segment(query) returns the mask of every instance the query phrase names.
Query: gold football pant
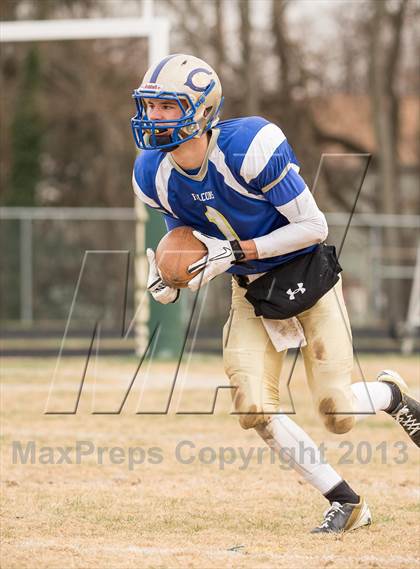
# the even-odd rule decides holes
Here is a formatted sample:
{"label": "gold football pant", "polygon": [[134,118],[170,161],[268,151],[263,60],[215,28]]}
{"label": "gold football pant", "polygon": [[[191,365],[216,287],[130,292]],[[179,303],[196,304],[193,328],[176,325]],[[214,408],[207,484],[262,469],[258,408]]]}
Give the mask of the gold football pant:
{"label": "gold football pant", "polygon": [[[307,343],[301,350],[304,361],[308,382],[315,405],[327,429],[335,433],[345,433],[353,427],[355,419],[351,414],[353,409],[353,397],[351,389],[351,374],[353,366],[353,351],[350,325],[342,293],[341,278],[333,289],[329,291],[310,309],[300,313],[297,317],[303,328]],[[241,426],[246,429],[269,421],[272,415],[279,412],[279,380],[283,363],[287,352],[276,352],[260,318],[255,316],[253,305],[244,298],[246,291],[232,278],[232,302],[230,314],[223,330],[223,350],[225,371],[230,381],[235,410],[238,415]]]}

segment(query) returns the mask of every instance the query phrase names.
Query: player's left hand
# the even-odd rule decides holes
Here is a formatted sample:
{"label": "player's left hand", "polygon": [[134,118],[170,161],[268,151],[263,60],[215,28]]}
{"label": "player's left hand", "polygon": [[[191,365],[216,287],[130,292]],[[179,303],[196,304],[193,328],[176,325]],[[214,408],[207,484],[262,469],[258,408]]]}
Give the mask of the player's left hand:
{"label": "player's left hand", "polygon": [[197,270],[202,269],[199,274],[189,281],[188,288],[193,291],[196,291],[218,275],[224,273],[235,261],[235,256],[229,241],[219,239],[205,235],[200,232],[195,230],[192,234],[203,243],[208,248],[208,254],[189,266],[187,272],[192,273]]}
{"label": "player's left hand", "polygon": [[156,301],[162,304],[174,303],[178,298],[180,293],[179,289],[172,288],[163,281],[158,270],[154,251],[149,248],[146,251],[147,259],[149,263],[149,272],[147,284],[147,289]]}

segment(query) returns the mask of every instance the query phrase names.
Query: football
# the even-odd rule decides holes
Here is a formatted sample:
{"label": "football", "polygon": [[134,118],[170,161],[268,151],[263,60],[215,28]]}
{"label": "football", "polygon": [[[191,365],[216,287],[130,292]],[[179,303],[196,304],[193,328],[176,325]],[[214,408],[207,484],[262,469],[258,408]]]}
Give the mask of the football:
{"label": "football", "polygon": [[204,244],[193,235],[193,228],[186,226],[178,227],[168,232],[161,240],[158,245],[156,252],[156,261],[158,269],[162,278],[165,283],[174,288],[183,288],[187,287],[190,280],[200,272],[198,270],[191,274],[186,272],[190,265],[203,257],[207,253],[207,249]]}

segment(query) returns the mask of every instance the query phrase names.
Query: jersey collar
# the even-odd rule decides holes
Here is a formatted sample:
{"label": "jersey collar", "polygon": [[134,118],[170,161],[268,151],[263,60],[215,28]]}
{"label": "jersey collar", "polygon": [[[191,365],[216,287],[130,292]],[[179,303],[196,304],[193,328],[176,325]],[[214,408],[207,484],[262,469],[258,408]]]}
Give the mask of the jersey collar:
{"label": "jersey collar", "polygon": [[195,174],[189,174],[182,169],[175,161],[170,153],[168,155],[169,160],[174,169],[178,171],[182,175],[185,177],[195,181],[202,181],[205,177],[207,173],[208,169],[208,159],[216,144],[220,131],[218,128],[213,128],[211,131],[211,136],[205,156],[202,164],[199,171]]}

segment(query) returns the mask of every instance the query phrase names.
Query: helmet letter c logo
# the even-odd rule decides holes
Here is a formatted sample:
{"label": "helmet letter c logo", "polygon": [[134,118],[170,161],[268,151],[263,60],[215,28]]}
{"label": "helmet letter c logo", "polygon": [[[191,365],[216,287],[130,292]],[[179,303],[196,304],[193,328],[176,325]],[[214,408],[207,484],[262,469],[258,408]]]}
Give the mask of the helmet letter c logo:
{"label": "helmet letter c logo", "polygon": [[196,68],[190,72],[185,83],[184,84],[189,87],[193,90],[199,92],[204,92],[208,85],[204,87],[200,87],[196,86],[193,82],[193,77],[198,73],[204,73],[208,75],[209,75],[213,74],[208,70],[204,68]]}

